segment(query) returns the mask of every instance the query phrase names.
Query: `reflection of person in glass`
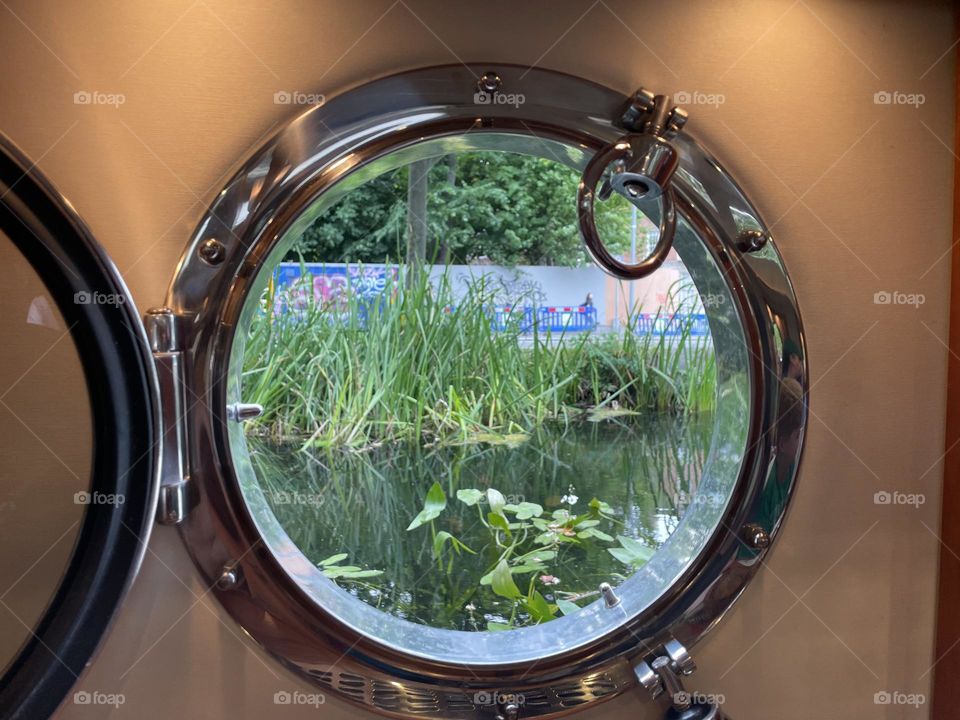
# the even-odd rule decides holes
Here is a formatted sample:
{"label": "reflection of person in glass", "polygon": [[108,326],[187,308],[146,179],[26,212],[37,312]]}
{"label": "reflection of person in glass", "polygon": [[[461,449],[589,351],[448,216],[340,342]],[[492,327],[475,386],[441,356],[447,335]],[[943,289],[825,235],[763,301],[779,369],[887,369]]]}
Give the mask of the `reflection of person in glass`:
{"label": "reflection of person in glass", "polygon": [[783,366],[782,377],[785,379],[791,378],[798,381],[802,381],[803,377],[803,373],[802,352],[796,342],[791,339],[787,339],[784,344],[783,349]]}

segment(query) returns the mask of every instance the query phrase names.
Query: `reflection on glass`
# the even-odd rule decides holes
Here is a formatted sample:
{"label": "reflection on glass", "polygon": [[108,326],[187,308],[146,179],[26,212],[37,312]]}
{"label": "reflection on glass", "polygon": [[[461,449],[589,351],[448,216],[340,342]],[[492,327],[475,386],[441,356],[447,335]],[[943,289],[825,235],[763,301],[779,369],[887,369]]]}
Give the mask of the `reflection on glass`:
{"label": "reflection on glass", "polygon": [[90,411],[82,369],[66,324],[37,274],[7,237],[0,235],[0,265],[6,270],[0,288],[0,338],[0,457],[4,458],[0,474],[0,669],[8,665],[31,634],[56,590],[67,568],[84,513],[84,491],[88,490],[91,455]]}
{"label": "reflection on glass", "polygon": [[[655,275],[632,284],[614,281],[589,262],[579,237],[574,211],[578,170],[550,159],[513,153],[482,151],[422,158],[368,178],[299,225],[286,256],[276,256],[264,290],[249,299],[240,398],[264,405],[264,415],[246,426],[246,440],[259,488],[277,521],[313,565],[354,596],[393,615],[434,627],[464,630],[501,630],[538,624],[575,612],[596,599],[601,581],[617,585],[646,565],[678,527],[696,497],[709,453],[725,473],[710,485],[716,513],[725,504],[740,461],[743,417],[732,434],[715,433],[719,367],[712,332],[739,333],[723,281],[711,275],[712,294],[699,293],[675,252]],[[612,250],[633,262],[657,228],[618,196],[598,208],[598,228]],[[708,529],[693,527],[678,543],[694,554]],[[728,386],[728,395],[743,388],[743,358],[734,353],[724,362],[742,374]],[[678,234],[678,247],[692,246],[686,226]]]}

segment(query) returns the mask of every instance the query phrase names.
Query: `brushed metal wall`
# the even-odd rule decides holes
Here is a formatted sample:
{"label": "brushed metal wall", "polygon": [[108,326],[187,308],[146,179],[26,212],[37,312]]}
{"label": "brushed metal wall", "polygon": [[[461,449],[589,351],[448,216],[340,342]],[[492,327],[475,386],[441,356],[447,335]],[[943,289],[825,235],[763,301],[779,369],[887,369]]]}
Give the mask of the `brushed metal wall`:
{"label": "brushed metal wall", "polygon": [[[945,382],[954,126],[952,9],[945,3],[807,1],[661,2],[605,0],[466,3],[448,0],[238,3],[204,0],[61,3],[8,1],[0,6],[0,129],[28,152],[74,203],[116,262],[142,310],[160,302],[188,235],[235,162],[298,109],[273,102],[277,91],[332,94],[373,77],[416,66],[482,60],[540,65],[590,78],[628,93],[638,86],[691,94],[689,129],[731,169],[771,226],[797,288],[808,334],[812,381],[810,429],[797,498],[767,568],[713,635],[694,651],[701,667],[691,686],[726,696],[726,709],[735,720],[927,717],[930,705],[875,704],[876,692],[929,695],[932,664]],[[66,703],[59,718],[315,718],[315,708],[275,706],[275,691],[307,689],[254,647],[220,610],[197,577],[174,530],[157,527],[141,574],[110,637],[78,688],[124,695],[119,709]],[[593,718],[660,717],[636,696],[619,698],[592,713]],[[919,507],[876,503],[876,492],[922,493]],[[123,103],[76,104],[77,92],[123,95]],[[324,718],[356,717],[359,712],[328,697]],[[922,305],[883,304],[884,293],[922,294]],[[14,419],[0,415],[0,432],[12,431]]]}

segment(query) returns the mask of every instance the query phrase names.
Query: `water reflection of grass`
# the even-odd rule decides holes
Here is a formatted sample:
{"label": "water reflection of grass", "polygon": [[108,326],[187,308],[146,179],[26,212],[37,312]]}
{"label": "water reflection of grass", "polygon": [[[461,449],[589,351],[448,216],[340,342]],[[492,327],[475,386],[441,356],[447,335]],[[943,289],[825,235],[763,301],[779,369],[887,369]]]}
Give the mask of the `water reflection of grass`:
{"label": "water reflection of grass", "polygon": [[366,448],[386,441],[413,440],[421,443],[489,441],[491,436],[518,436],[547,422],[572,422],[590,410],[600,415],[614,411],[694,413],[715,407],[716,365],[710,342],[692,336],[688,320],[676,337],[621,333],[559,335],[537,331],[522,338],[519,323],[502,330],[493,330],[489,310],[494,298],[480,279],[456,302],[447,280],[432,282],[422,273],[402,287],[389,288],[378,300],[364,301],[350,295],[335,307],[308,303],[293,313],[278,315],[271,311],[277,298],[269,291],[263,299],[265,310],[254,318],[247,340],[243,378],[243,401],[260,403],[266,410],[250,429],[277,439],[306,438],[310,446]]}
{"label": "water reflection of grass", "polygon": [[[478,516],[478,508],[456,501],[457,490],[497,488],[512,505],[526,501],[541,504],[547,519],[558,509],[569,508],[573,515],[588,513],[590,499],[599,498],[610,506],[612,518],[603,517],[597,527],[604,535],[634,537],[653,550],[666,539],[696,488],[713,425],[710,415],[695,419],[650,421],[633,417],[567,426],[543,426],[520,446],[481,444],[424,448],[415,442],[389,444],[363,452],[316,448],[301,453],[299,446],[251,438],[253,458],[261,485],[279,521],[296,544],[315,564],[335,554],[348,554],[344,564],[383,572],[380,576],[344,583],[353,593],[391,613],[436,626],[480,630],[491,617],[507,619],[516,605],[479,583],[501,552]],[[586,537],[546,562],[539,576],[560,578],[557,585],[536,584],[552,606],[562,598],[589,598],[602,580],[615,582],[631,568],[608,551],[618,544]],[[426,489],[436,481],[450,500],[434,526],[406,530],[423,505]],[[477,554],[445,549],[438,565],[431,532],[453,535]],[[537,621],[520,612],[514,624]],[[574,505],[561,502],[563,496],[577,495]],[[523,592],[530,575],[517,578]]]}

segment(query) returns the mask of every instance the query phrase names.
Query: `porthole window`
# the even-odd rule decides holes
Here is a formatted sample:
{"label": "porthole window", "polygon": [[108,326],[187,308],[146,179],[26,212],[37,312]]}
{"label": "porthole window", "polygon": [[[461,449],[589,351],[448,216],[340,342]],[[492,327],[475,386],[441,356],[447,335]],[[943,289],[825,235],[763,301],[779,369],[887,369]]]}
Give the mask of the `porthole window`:
{"label": "porthole window", "polygon": [[[683,112],[644,90],[630,97],[576,78],[540,70],[457,66],[404,73],[346,92],[296,119],[243,165],[210,208],[182,260],[165,308],[147,317],[162,386],[187,412],[166,414],[165,431],[178,439],[160,490],[160,517],[181,526],[187,546],[228,610],[258,642],[311,681],[378,712],[446,717],[511,716],[549,715],[609,698],[639,684],[655,696],[666,687],[663,673],[690,674],[690,649],[734,602],[778,533],[795,482],[806,417],[806,355],[795,297],[768,231],[731,176],[689,136]],[[524,103],[477,102],[477,95],[522,92]],[[203,402],[185,404],[184,386]]]}
{"label": "porthole window", "polygon": [[[268,286],[246,300],[240,397],[263,408],[263,415],[247,422],[237,453],[250,458],[244,488],[256,521],[286,536],[318,570],[350,595],[388,615],[430,627],[467,631],[498,631],[539,625],[578,612],[601,598],[602,583],[613,592],[666,545],[679,571],[713,529],[686,534],[683,549],[668,544],[690,507],[710,503],[717,519],[731,492],[747,435],[743,424],[718,419],[718,372],[710,321],[731,298],[716,293],[705,302],[679,254],[646,281],[617,281],[592,262],[580,239],[575,198],[583,153],[559,142],[488,132],[429,140],[376,160],[325,193],[303,213],[311,224],[279,244],[260,271]],[[616,194],[599,213],[598,224],[609,245],[636,256],[657,243],[657,226]],[[721,374],[724,394],[745,402],[747,369],[738,327],[720,330],[729,348]],[[638,580],[653,597],[668,587],[658,573]],[[722,457],[709,457],[717,425],[725,440]],[[716,267],[694,257],[695,274],[716,273]],[[356,622],[362,629],[367,608],[358,608]]]}

